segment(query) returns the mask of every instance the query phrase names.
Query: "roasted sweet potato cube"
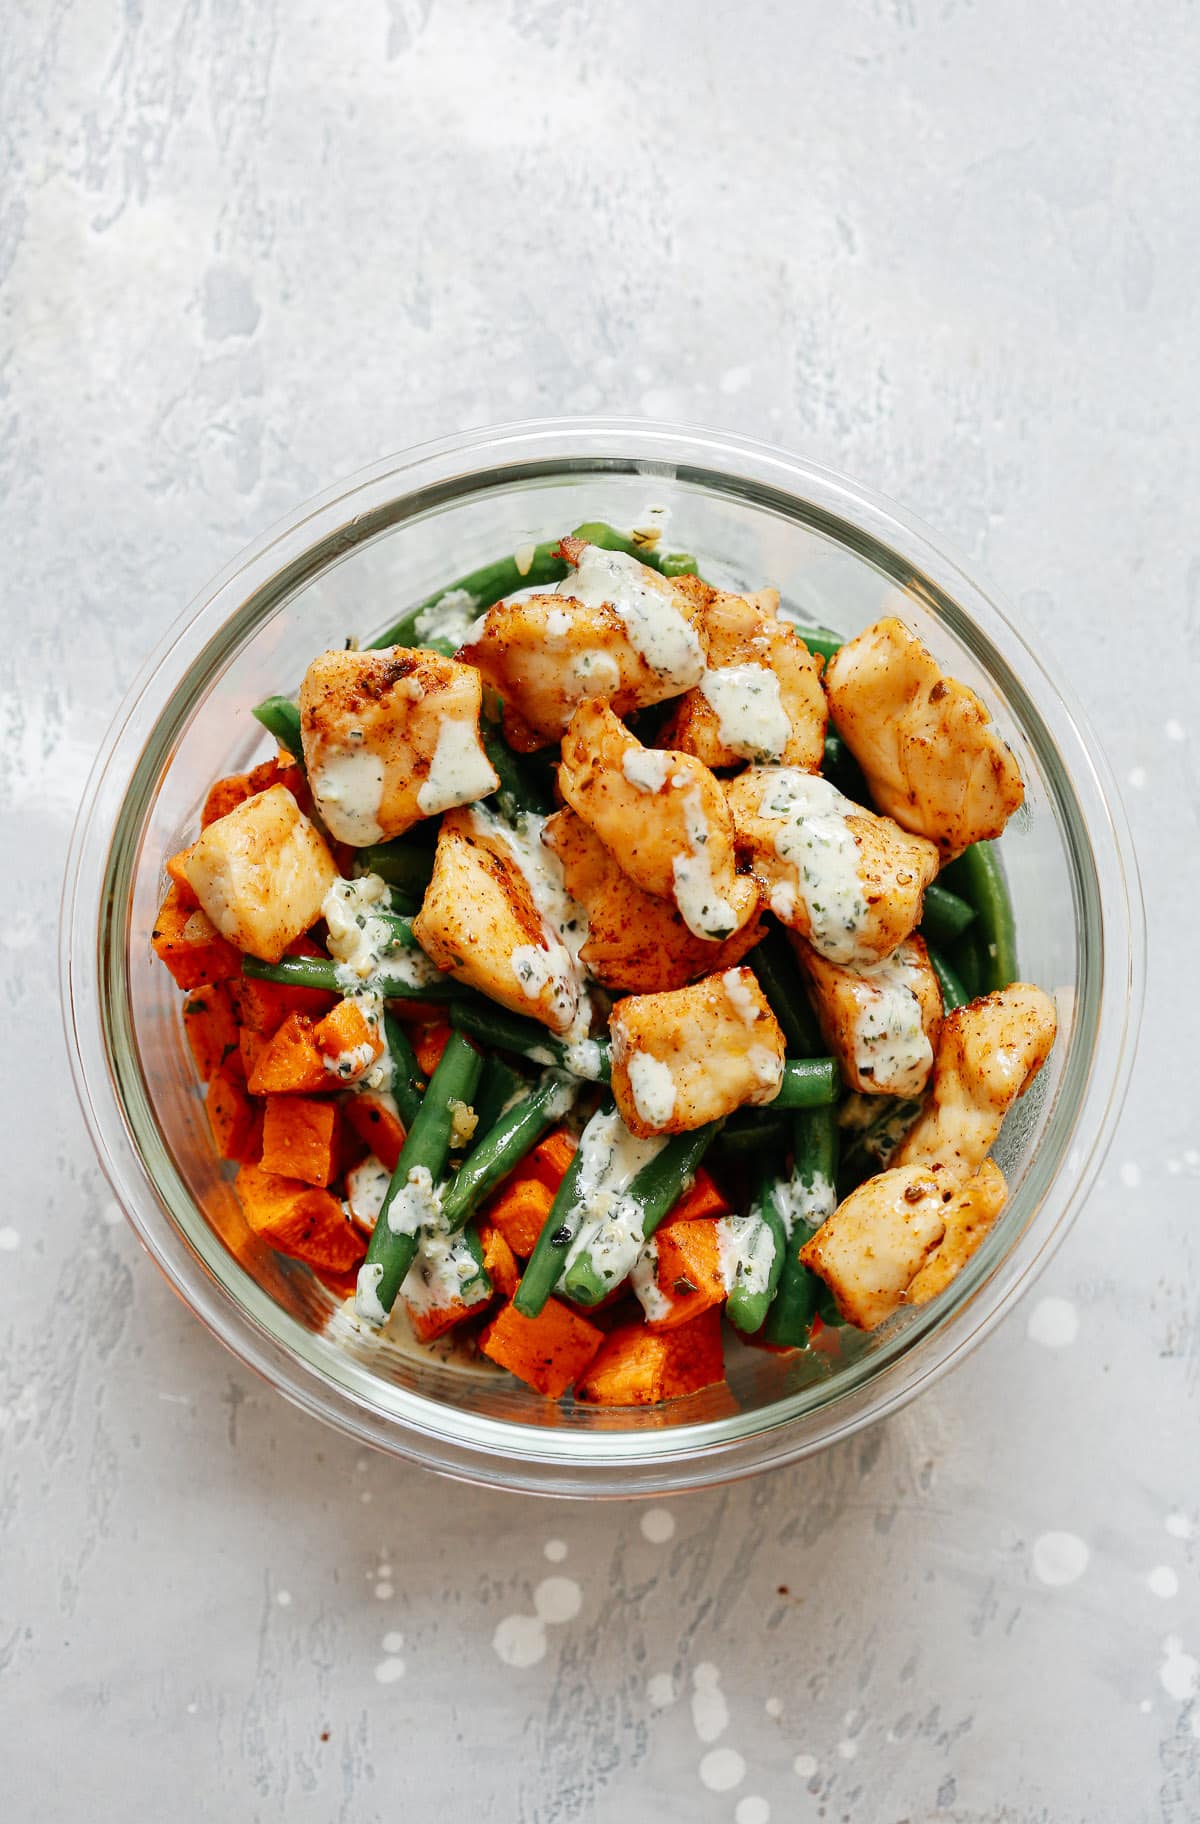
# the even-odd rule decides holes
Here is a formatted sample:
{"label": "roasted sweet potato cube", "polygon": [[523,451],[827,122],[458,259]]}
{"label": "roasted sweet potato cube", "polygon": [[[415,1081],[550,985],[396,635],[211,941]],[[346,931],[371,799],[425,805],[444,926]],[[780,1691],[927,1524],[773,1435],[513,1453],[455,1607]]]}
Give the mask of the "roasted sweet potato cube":
{"label": "roasted sweet potato cube", "polygon": [[238,1028],[238,1045],[247,1082],[253,1076],[258,1060],[270,1043],[270,1037],[264,1033],[241,1024]]}
{"label": "roasted sweet potato cube", "polygon": [[494,1294],[505,1300],[512,1298],[519,1282],[520,1272],[515,1254],[500,1229],[485,1222],[480,1222],[478,1231],[484,1258],[484,1266],[490,1279]]}
{"label": "roasted sweet potato cube", "polygon": [[210,1081],[230,1053],[238,1050],[239,1033],[228,988],[222,983],[211,983],[190,993],[184,1003],[183,1014],[185,1033],[199,1074],[205,1082]]}
{"label": "roasted sweet potato cube", "polygon": [[169,880],[177,890],[177,902],[180,907],[195,909],[199,903],[187,879],[183,864],[185,851],[168,858],[164,866]]}
{"label": "roasted sweet potato cube", "polygon": [[514,1254],[525,1260],[531,1255],[553,1203],[555,1191],[540,1179],[518,1170],[493,1196],[484,1207],[483,1215],[504,1237]]}
{"label": "roasted sweet potato cube", "polygon": [[248,1093],[239,1053],[232,1053],[209,1082],[206,1099],[206,1111],[219,1156],[239,1163],[257,1161],[261,1147],[262,1107]]}
{"label": "roasted sweet potato cube", "polygon": [[730,1205],[706,1167],[699,1167],[692,1184],[680,1197],[659,1226],[658,1233],[678,1223],[695,1221],[728,1213]]}
{"label": "roasted sweet potato cube", "polygon": [[333,1102],[288,1095],[267,1096],[265,1105],[261,1162],[264,1170],[320,1187],[328,1186],[335,1174],[338,1160],[340,1112]]}
{"label": "roasted sweet potato cube", "polygon": [[394,1170],[405,1140],[405,1130],[397,1116],[379,1099],[365,1092],[352,1095],[344,1105],[346,1123],[366,1146],[390,1172]]}
{"label": "roasted sweet potato cube", "polygon": [[362,1261],[367,1243],[350,1222],[339,1199],[323,1189],[267,1171],[258,1165],[246,1164],[238,1173],[235,1186],[251,1229],[273,1247],[326,1272],[347,1273]]}
{"label": "roasted sweet potato cube", "polygon": [[[302,1013],[314,1021],[319,1020],[335,1006],[339,997],[326,991],[293,986],[242,976],[232,984],[231,991],[240,1024],[270,1036],[275,1032],[290,1012]],[[326,953],[306,935],[288,946],[287,955],[322,957]]]}
{"label": "roasted sweet potato cube", "polygon": [[384,1038],[380,1023],[366,1017],[358,1002],[352,999],[342,999],[315,1027],[313,1037],[326,1069],[343,1084],[355,1083],[384,1051]]}
{"label": "roasted sweet potato cube", "polygon": [[550,1298],[538,1318],[525,1318],[510,1301],[482,1333],[481,1345],[484,1354],[548,1398],[559,1398],[584,1372],[603,1341],[603,1333],[560,1301]]}
{"label": "roasted sweet potato cube", "polygon": [[528,1167],[530,1175],[537,1177],[556,1192],[577,1150],[577,1140],[566,1128],[558,1128],[545,1135],[529,1155]]}
{"label": "roasted sweet potato cube", "polygon": [[575,1396],[580,1401],[613,1406],[647,1405],[691,1394],[725,1380],[720,1313],[715,1306],[677,1329],[654,1332],[641,1323],[625,1324],[608,1335],[584,1376],[576,1381]]}
{"label": "roasted sweet potato cube", "polygon": [[411,1032],[412,1045],[420,1070],[426,1078],[431,1077],[437,1066],[450,1038],[451,1028],[445,1020],[440,1019],[431,1023],[422,1024]]}
{"label": "roasted sweet potato cube", "polygon": [[670,1305],[669,1313],[654,1319],[651,1327],[656,1331],[676,1328],[724,1301],[726,1291],[721,1270],[717,1218],[709,1217],[678,1223],[657,1232],[657,1285],[660,1295]]}
{"label": "roasted sweet potato cube", "polygon": [[210,789],[201,816],[202,829],[226,815],[248,799],[276,784],[284,785],[304,808],[307,795],[307,787],[300,767],[278,755],[246,773],[235,774],[217,780]]}
{"label": "roasted sweet potato cube", "polygon": [[258,1056],[249,1080],[249,1086],[253,1094],[310,1094],[320,1089],[335,1087],[335,1081],[325,1069],[321,1053],[314,1040],[312,1022],[300,1013],[289,1015]]}
{"label": "roasted sweet potato cube", "polygon": [[237,950],[221,937],[205,913],[196,906],[193,894],[184,896],[176,885],[172,885],[157,914],[151,940],[155,953],[166,965],[180,989],[191,990],[211,982],[223,981],[241,975],[241,957]]}

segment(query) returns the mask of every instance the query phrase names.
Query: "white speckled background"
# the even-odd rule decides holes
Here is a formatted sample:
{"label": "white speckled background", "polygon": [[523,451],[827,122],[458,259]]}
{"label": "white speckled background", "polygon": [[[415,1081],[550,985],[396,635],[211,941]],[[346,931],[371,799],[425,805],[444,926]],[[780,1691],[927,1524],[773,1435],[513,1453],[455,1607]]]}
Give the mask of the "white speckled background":
{"label": "white speckled background", "polygon": [[[763,0],[388,0],[322,7],[309,0],[9,0],[0,29],[0,598],[3,620],[5,1198],[0,1225],[0,1707],[6,1824],[104,1819],[325,1820],[843,1820],[1181,1824],[1200,1815],[1197,1128],[1194,955],[1200,594],[1197,290],[1200,21],[1192,4]],[[245,1375],[172,1298],[109,1203],[67,1084],[51,941],[69,825],[93,752],[135,666],[182,604],[248,539],[309,493],[385,452],[468,424],[564,409],[664,414],[770,437],[896,496],[956,540],[1009,596],[1083,697],[1126,789],[1143,862],[1151,926],[1150,992],[1138,1075],[1104,1181],[1040,1287],[958,1374],[892,1423],[804,1467],[653,1513],[474,1494],[352,1449]]]}

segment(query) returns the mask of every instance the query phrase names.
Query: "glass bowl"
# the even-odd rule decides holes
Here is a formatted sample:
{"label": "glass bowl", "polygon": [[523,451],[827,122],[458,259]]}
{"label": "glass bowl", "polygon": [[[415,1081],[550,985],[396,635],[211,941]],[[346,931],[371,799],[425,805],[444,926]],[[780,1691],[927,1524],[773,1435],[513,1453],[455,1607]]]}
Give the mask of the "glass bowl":
{"label": "glass bowl", "polygon": [[[142,1242],[184,1301],[234,1353],[295,1402],[363,1441],[470,1481],[562,1495],[648,1493],[702,1486],[803,1457],[894,1410],[962,1358],[1039,1272],[1087,1195],[1112,1132],[1133,1056],[1142,993],[1144,934],[1135,867],[1122,815],[1097,748],[1063,691],[996,601],[909,515],[831,473],[749,440],[643,423],[554,420],[470,433],[384,462],[299,510],[234,563],[177,622],[134,683],[98,758],[79,813],[65,887],[61,947],[63,997],[76,1087],[105,1171]],[[943,1297],[869,1336],[831,1331],[829,1347],[784,1359],[727,1338],[728,1386],[657,1408],[622,1410],[554,1405],[488,1366],[358,1336],[338,1301],[303,1266],[275,1255],[252,1236],[208,1135],[203,1102],[183,1037],[178,989],[149,947],[166,857],[192,838],[208,783],[270,749],[248,711],[265,694],[293,690],[314,653],[378,631],[408,606],[491,557],[595,519],[638,526],[652,507],[668,510],[667,545],[695,553],[710,580],[749,587],[773,583],[795,615],[850,634],[888,610],[899,611],[949,669],[981,691],[1023,767],[1028,799],[1000,844],[1017,915],[1022,974],[1055,994],[1061,1029],[1047,1068],[1007,1122],[996,1152],[1012,1188],[1009,1206],[988,1240]]]}

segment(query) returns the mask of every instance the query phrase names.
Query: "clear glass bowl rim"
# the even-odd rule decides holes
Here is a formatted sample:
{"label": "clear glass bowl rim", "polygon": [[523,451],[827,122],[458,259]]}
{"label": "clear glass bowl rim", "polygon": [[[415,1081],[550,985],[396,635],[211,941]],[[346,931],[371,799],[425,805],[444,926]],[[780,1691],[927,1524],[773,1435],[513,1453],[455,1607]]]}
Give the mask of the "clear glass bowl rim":
{"label": "clear glass bowl rim", "polygon": [[[930,530],[907,511],[835,473],[765,444],[719,432],[635,420],[549,419],[477,430],[423,445],[373,465],[303,505],[247,548],[185,609],[135,678],[97,756],[78,813],[65,875],[60,933],[60,984],[73,1081],[104,1173],[138,1236],[175,1291],[222,1342],[293,1402],[359,1440],[468,1481],[554,1495],[653,1494],[713,1484],[805,1457],[898,1409],[949,1369],[986,1336],[1047,1262],[1085,1200],[1106,1153],[1132,1067],[1145,983],[1144,917],[1132,841],[1107,764],[1083,717],[996,600]],[[824,1401],[789,1398],[732,1418],[652,1432],[565,1432],[484,1418],[393,1388],[390,1410],[306,1358],[305,1329],[272,1305],[230,1256],[222,1274],[200,1259],[150,1170],[118,1090],[100,989],[114,946],[121,946],[128,892],[105,891],[120,818],[157,768],[161,733],[195,681],[242,642],[250,628],[337,556],[430,506],[522,479],[607,470],[711,485],[827,527],[872,559],[891,558],[932,596],[947,619],[983,644],[1013,714],[1043,726],[1060,804],[1085,838],[1092,879],[1083,936],[1095,946],[1094,1040],[1072,1104],[1054,1112],[1070,1126],[1060,1145],[1061,1163],[1020,1237],[997,1261],[982,1250],[962,1276],[948,1310],[939,1303]]]}

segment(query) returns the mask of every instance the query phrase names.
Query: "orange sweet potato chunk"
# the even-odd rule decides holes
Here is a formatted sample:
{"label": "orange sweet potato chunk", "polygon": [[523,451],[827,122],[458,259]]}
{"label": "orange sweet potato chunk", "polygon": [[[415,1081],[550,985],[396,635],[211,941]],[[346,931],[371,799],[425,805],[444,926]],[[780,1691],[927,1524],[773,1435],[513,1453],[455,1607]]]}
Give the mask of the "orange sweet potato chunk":
{"label": "orange sweet potato chunk", "polygon": [[495,1294],[506,1300],[512,1297],[519,1283],[520,1273],[515,1254],[500,1229],[481,1220],[478,1231],[484,1258],[484,1266],[489,1276]]}
{"label": "orange sweet potato chunk", "polygon": [[525,1318],[510,1301],[483,1332],[481,1343],[482,1353],[548,1398],[559,1398],[584,1372],[605,1339],[601,1331],[560,1301],[550,1298],[538,1318]]}
{"label": "orange sweet potato chunk", "polygon": [[226,985],[218,982],[193,990],[184,1002],[183,1015],[185,1033],[199,1074],[206,1083],[216,1074],[227,1057],[239,1048],[239,1030],[235,1020],[231,998]]}
{"label": "orange sweet potato chunk", "polygon": [[229,980],[241,974],[241,954],[221,937],[205,914],[192,903],[187,902],[173,883],[157,914],[151,940],[155,953],[166,966],[180,988],[189,991],[211,982]]}
{"label": "orange sweet potato chunk", "polygon": [[552,1191],[557,1190],[577,1150],[577,1142],[574,1136],[565,1129],[558,1128],[545,1135],[532,1151],[529,1157],[529,1173],[549,1186]]}
{"label": "orange sweet potato chunk", "polygon": [[347,1124],[363,1143],[390,1172],[394,1170],[405,1140],[405,1129],[397,1116],[378,1099],[365,1092],[352,1095],[343,1106]]}
{"label": "orange sweet potato chunk", "polygon": [[248,773],[230,775],[216,781],[209,790],[201,816],[201,827],[205,828],[233,810],[241,803],[276,784],[284,784],[304,810],[307,793],[307,784],[299,767],[279,756],[262,763]]}
{"label": "orange sweet potato chunk", "polygon": [[659,1226],[659,1231],[678,1223],[695,1221],[727,1214],[731,1207],[709,1172],[703,1167],[699,1167],[690,1188],[683,1193]]}
{"label": "orange sweet potato chunk", "polygon": [[366,1252],[366,1243],[345,1214],[341,1201],[326,1190],[266,1170],[257,1164],[243,1164],[234,1184],[251,1229],[271,1246],[324,1272],[348,1273],[360,1263]]}
{"label": "orange sweet potato chunk", "polygon": [[314,1040],[312,1022],[302,1014],[291,1013],[259,1054],[249,1079],[249,1088],[253,1094],[310,1094],[318,1090],[335,1086],[324,1066],[321,1053]]}
{"label": "orange sweet potato chunk", "polygon": [[654,1321],[651,1327],[656,1331],[676,1328],[723,1302],[726,1293],[721,1273],[716,1218],[710,1217],[682,1223],[658,1231],[657,1242],[658,1259],[657,1278],[658,1291],[671,1304],[670,1315]]}
{"label": "orange sweet potato chunk", "polygon": [[584,1375],[576,1382],[575,1397],[581,1401],[610,1406],[648,1405],[686,1396],[724,1381],[724,1368],[720,1310],[714,1306],[678,1329],[651,1332],[643,1323],[632,1323],[613,1330],[607,1337]]}
{"label": "orange sweet potato chunk", "polygon": [[206,1098],[206,1111],[218,1153],[222,1158],[239,1162],[257,1161],[260,1151],[262,1128],[262,1107],[247,1092],[240,1056],[237,1052],[228,1057],[209,1083]]}
{"label": "orange sweet potato chunk", "polygon": [[326,1187],[335,1175],[338,1163],[340,1112],[334,1103],[299,1096],[270,1095],[265,1103],[261,1163],[264,1170],[320,1187]]}
{"label": "orange sweet potato chunk", "polygon": [[[298,1012],[314,1020],[320,1020],[337,1002],[337,996],[321,990],[301,988],[242,976],[232,987],[235,1008],[241,1025],[269,1035],[277,1031],[289,1013]],[[305,935],[289,945],[286,954],[319,957],[325,954],[316,943]]]}
{"label": "orange sweet potato chunk", "polygon": [[525,1260],[531,1255],[554,1201],[555,1191],[539,1179],[525,1175],[519,1167],[518,1172],[501,1186],[483,1208],[483,1219],[493,1225],[504,1237],[514,1254]]}
{"label": "orange sweet potato chunk", "polygon": [[413,1048],[421,1072],[427,1078],[432,1076],[449,1041],[451,1029],[446,1021],[440,1019],[432,1023],[423,1024],[411,1033]]}
{"label": "orange sweet potato chunk", "polygon": [[352,999],[343,999],[319,1022],[313,1033],[314,1042],[327,1068],[344,1084],[356,1082],[384,1050],[384,1038],[380,1027],[369,1025],[359,1006]]}

